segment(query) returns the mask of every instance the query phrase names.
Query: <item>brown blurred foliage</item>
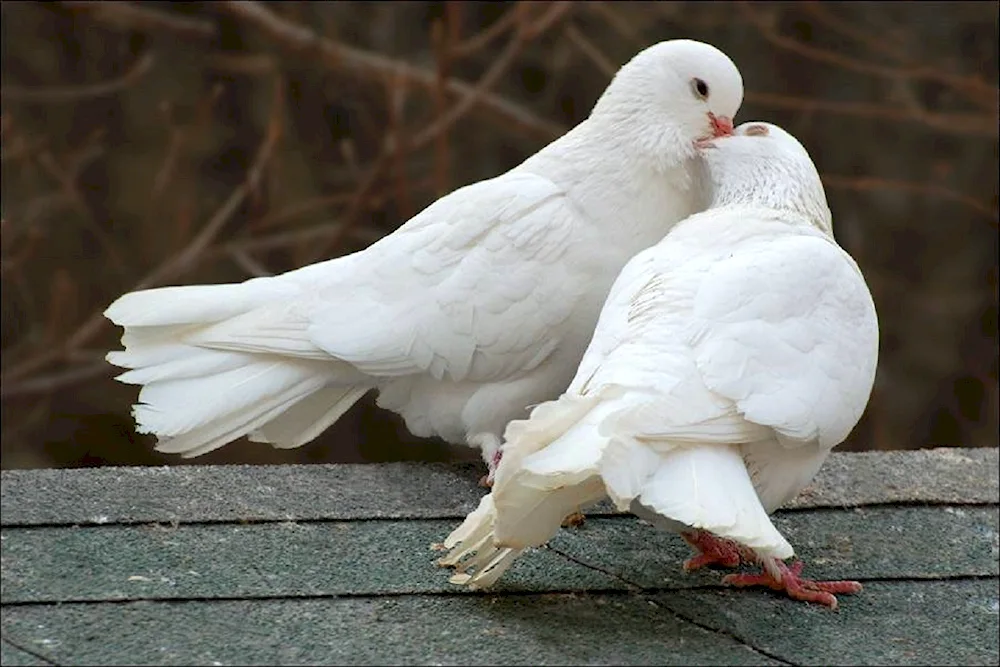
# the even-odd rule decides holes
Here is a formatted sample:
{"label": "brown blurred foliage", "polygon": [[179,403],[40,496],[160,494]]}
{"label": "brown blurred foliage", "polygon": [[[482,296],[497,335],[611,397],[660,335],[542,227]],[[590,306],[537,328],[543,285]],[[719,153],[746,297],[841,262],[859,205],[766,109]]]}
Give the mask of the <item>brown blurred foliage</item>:
{"label": "brown blurred foliage", "polygon": [[[882,327],[881,364],[869,409],[844,449],[998,444],[997,351],[998,3],[774,3],[634,2],[40,3],[2,2],[2,463],[4,468],[181,462],[152,452],[150,439],[134,435],[128,410],[137,388],[117,384],[102,356],[121,336],[100,314],[116,296],[141,286],[233,281],[282,271],[363,248],[454,188],[505,171],[585,117],[616,68],[644,46],[682,36],[707,41],[727,51],[743,72],[748,94],[738,120],[768,120],[786,127],[806,144],[825,178],[839,240],[863,268],[876,299]],[[285,452],[241,441],[194,462],[294,462],[476,457],[470,450],[415,439],[369,399],[308,447]]]}

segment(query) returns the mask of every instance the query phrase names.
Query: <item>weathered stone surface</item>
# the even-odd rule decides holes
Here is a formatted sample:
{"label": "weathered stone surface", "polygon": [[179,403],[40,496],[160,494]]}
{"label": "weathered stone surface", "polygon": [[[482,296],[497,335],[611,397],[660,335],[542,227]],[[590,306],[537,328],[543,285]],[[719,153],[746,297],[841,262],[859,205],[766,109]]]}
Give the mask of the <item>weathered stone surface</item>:
{"label": "weathered stone surface", "polygon": [[[806,563],[805,576],[817,579],[935,579],[966,576],[997,576],[1000,572],[997,541],[1000,530],[1000,511],[995,507],[880,507],[841,511],[829,510],[798,511],[775,515],[775,523]],[[704,571],[686,575],[679,564],[693,553],[682,540],[639,521],[594,518],[588,520],[581,529],[561,531],[550,546],[576,561],[599,569],[643,588],[678,587],[712,584],[720,578],[720,573]],[[852,604],[849,597],[842,604]]]}
{"label": "weathered stone surface", "polygon": [[[476,485],[483,471],[475,465],[394,463],[375,465],[201,466],[3,471],[0,498],[4,526],[130,523],[161,521],[206,522],[325,519],[336,520],[387,518],[461,518],[475,507],[484,490]],[[941,449],[899,452],[833,453],[814,481],[789,507],[833,507],[910,502],[994,504],[998,503],[998,449]],[[609,505],[603,504],[588,514],[616,513]]]}
{"label": "weathered stone surface", "polygon": [[12,667],[32,667],[40,665],[48,665],[52,663],[35,655],[17,647],[12,644],[4,637],[0,642],[0,664]]}
{"label": "weathered stone surface", "polygon": [[395,464],[386,466],[204,467],[3,472],[2,524],[3,665],[90,664],[998,664],[1000,536],[995,449],[835,455],[808,491],[774,520],[807,564],[807,577],[860,579],[866,588],[858,595],[842,597],[839,611],[796,603],[769,591],[723,589],[718,571],[683,574],[680,564],[690,551],[676,535],[661,532],[633,517],[598,508],[581,528],[562,530],[549,546],[523,555],[495,591],[475,594],[447,583],[448,573],[433,563],[442,553],[433,550],[481,496],[476,467]]}
{"label": "weathered stone surface", "polygon": [[[447,583],[447,572],[433,563],[442,554],[430,548],[456,526],[455,521],[413,520],[297,523],[161,525],[86,527],[11,528],[3,530],[3,603],[200,598],[254,598],[329,595],[390,595],[463,591]],[[985,507],[879,507],[845,511],[822,510],[778,515],[777,524],[808,564],[807,575],[820,578],[889,579],[929,579],[998,575],[997,549],[1000,509]],[[549,547],[523,554],[496,590],[545,592],[626,589],[631,585],[648,589],[681,588],[718,585],[720,574],[709,570],[686,575],[680,565],[691,552],[681,539],[631,517],[592,517],[581,528],[562,530]],[[948,548],[927,548],[929,535]]]}
{"label": "weathered stone surface", "polygon": [[4,610],[4,631],[21,644],[31,646],[53,663],[91,664],[208,665],[370,664],[478,665],[495,664],[546,665],[610,664],[619,665],[781,665],[723,633],[700,628],[636,595],[554,594],[535,596],[427,596],[164,603],[156,602],[48,607],[20,607]]}
{"label": "weathered stone surface", "polygon": [[765,594],[746,596],[743,591],[695,591],[658,595],[654,599],[668,609],[703,626],[730,634],[766,654],[793,664],[812,665],[996,665],[998,661],[998,595],[996,579],[971,579],[868,582],[860,595],[842,599],[842,608],[835,612],[813,606],[787,604],[787,600]]}
{"label": "weathered stone surface", "polygon": [[473,509],[485,491],[476,485],[483,472],[473,465],[393,463],[373,465],[195,466],[2,471],[2,525],[44,525],[138,523],[160,521],[206,522],[273,521],[319,519],[340,520],[390,518],[426,518],[461,517]]}
{"label": "weathered stone surface", "polygon": [[[67,528],[5,529],[3,536],[3,602],[42,602],[144,599],[292,597],[326,595],[388,595],[453,592],[462,590],[448,583],[448,571],[434,564],[443,554],[430,548],[445,537],[455,522],[433,521],[361,521],[328,523],[276,523],[253,525],[182,525],[176,528],[156,526],[112,526],[100,528]],[[527,557],[503,584],[504,589],[542,591],[622,589],[626,586],[609,575],[571,562],[546,549]]]}

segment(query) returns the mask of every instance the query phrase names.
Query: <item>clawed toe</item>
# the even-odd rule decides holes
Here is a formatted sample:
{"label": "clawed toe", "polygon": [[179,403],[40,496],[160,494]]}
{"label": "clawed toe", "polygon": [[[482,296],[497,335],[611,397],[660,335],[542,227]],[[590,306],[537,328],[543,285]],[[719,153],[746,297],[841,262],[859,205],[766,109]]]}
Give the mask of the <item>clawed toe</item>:
{"label": "clawed toe", "polygon": [[682,538],[700,552],[698,554],[686,560],[683,565],[685,571],[690,572],[708,566],[719,566],[727,568],[738,567],[742,560],[742,548],[736,543],[726,539],[720,538],[706,531],[698,531],[682,533]]}
{"label": "clawed toe", "polygon": [[804,565],[803,561],[797,561],[790,567],[780,560],[775,560],[774,564],[781,577],[777,580],[766,568],[760,573],[744,573],[728,575],[722,579],[723,583],[738,587],[765,586],[777,591],[784,591],[790,598],[801,601],[819,603],[834,609],[839,606],[835,594],[854,594],[860,592],[863,587],[859,582],[843,580],[829,581],[816,581],[802,578],[801,575]]}

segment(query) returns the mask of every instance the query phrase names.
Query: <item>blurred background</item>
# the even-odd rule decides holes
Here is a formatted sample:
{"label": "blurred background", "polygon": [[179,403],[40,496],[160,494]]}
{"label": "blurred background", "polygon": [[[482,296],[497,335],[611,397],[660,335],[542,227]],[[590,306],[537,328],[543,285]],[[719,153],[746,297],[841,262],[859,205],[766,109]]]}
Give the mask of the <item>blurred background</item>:
{"label": "blurred background", "polygon": [[279,272],[364,248],[444,193],[508,169],[584,118],[618,66],[644,47],[665,39],[692,38],[718,45],[740,66],[748,92],[737,122],[767,119],[799,136],[823,174],[840,243],[859,261],[874,295],[881,322],[881,363],[869,410],[842,449],[908,449],[935,446],[998,446],[997,321],[998,215],[998,3],[448,2],[406,2],[160,3],[2,2],[2,49],[2,467],[17,468],[137,464],[330,462],[477,459],[475,452],[409,436],[398,419],[364,400],[319,439],[299,450],[281,451],[243,439],[192,462],[154,453],[152,438],[135,435],[129,411],[138,388],[116,383],[103,354],[118,347],[120,332],[100,315],[112,299],[139,286],[235,281]]}

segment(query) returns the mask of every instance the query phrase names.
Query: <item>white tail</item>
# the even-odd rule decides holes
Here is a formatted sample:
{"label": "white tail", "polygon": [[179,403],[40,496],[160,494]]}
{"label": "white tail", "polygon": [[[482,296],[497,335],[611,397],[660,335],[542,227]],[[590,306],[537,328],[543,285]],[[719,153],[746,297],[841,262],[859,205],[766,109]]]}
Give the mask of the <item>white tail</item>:
{"label": "white tail", "polygon": [[476,588],[491,586],[526,548],[542,545],[556,534],[565,516],[608,495],[623,511],[636,504],[643,515],[654,513],[674,529],[698,528],[752,547],[759,555],[785,559],[794,554],[792,548],[774,526],[760,502],[744,462],[739,445],[704,443],[673,443],[666,439],[637,438],[629,421],[643,406],[644,397],[616,388],[606,388],[600,395],[582,396],[567,395],[535,408],[530,419],[509,424],[501,462],[492,492],[444,542],[452,551],[439,563],[457,568],[452,582]]}
{"label": "white tail", "polygon": [[333,359],[322,361],[297,354],[303,342],[289,338],[285,355],[279,343],[257,353],[248,346],[206,344],[206,332],[225,328],[227,322],[287,301],[300,293],[296,284],[278,279],[260,278],[237,284],[161,288],[125,294],[105,311],[105,316],[125,329],[122,339],[124,350],[107,354],[108,362],[129,370],[116,378],[125,383],[143,385],[133,412],[139,432],[158,436],[157,450],[192,457],[212,451],[242,436],[283,448],[299,447],[313,439],[334,422],[370,388],[351,384],[358,374],[344,371],[344,365]]}
{"label": "white tail", "polygon": [[480,504],[453,533],[446,538],[444,546],[452,550],[438,561],[439,565],[456,568],[456,572],[450,579],[450,583],[466,585],[471,589],[488,587],[495,583],[510,566],[523,550],[506,547],[497,544],[494,535],[493,528],[496,517],[496,510],[493,504],[493,495],[482,497]]}
{"label": "white tail", "polygon": [[[457,569],[450,581],[473,589],[488,587],[495,583],[526,548],[543,545],[554,536],[567,515],[599,500],[604,496],[604,486],[596,475],[594,450],[599,450],[601,439],[593,428],[592,409],[600,404],[599,397],[564,396],[558,400],[540,405],[533,410],[530,419],[511,422],[506,429],[503,457],[495,478],[493,490],[456,530],[449,535],[443,544],[451,550],[439,563]],[[538,470],[524,465],[539,456],[561,463],[561,473],[551,475],[542,461]],[[566,456],[560,456],[564,444]]]}
{"label": "white tail", "polygon": [[723,444],[701,444],[674,448],[658,456],[659,460],[642,486],[640,495],[633,500],[658,515],[688,526],[704,530],[752,548],[758,555],[784,559],[793,556],[793,548],[774,526],[759,499],[743,459],[739,446]]}

